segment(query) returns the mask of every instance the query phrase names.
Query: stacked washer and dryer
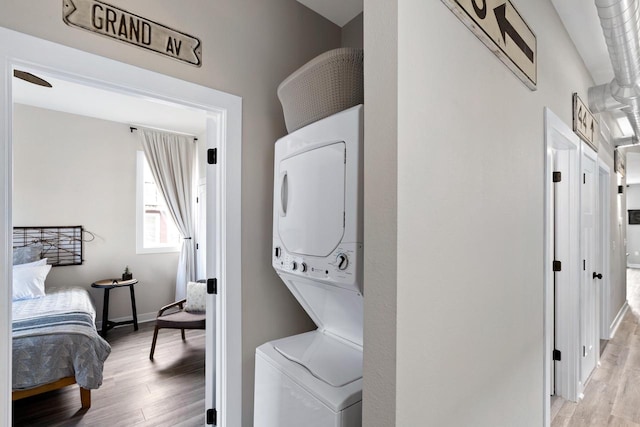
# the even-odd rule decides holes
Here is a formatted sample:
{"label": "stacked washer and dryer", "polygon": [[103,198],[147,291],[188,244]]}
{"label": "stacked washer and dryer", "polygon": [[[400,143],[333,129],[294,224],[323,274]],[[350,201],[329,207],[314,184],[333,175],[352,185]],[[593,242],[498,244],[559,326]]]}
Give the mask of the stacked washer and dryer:
{"label": "stacked washer and dryer", "polygon": [[[304,66],[281,84],[278,91],[285,113],[285,120],[290,133],[275,143],[273,235],[272,265],[285,284],[318,327],[313,331],[269,342],[256,349],[254,427],[361,427],[362,421],[363,272],[363,117],[362,50],[342,48],[325,53]],[[333,101],[317,102],[328,95]],[[297,96],[286,96],[291,87]]]}

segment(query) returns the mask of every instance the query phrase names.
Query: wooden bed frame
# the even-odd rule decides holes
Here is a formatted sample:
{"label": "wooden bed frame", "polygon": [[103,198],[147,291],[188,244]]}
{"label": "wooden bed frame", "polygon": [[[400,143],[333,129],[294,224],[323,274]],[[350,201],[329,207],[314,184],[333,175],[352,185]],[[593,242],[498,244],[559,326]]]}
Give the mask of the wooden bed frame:
{"label": "wooden bed frame", "polygon": [[[66,377],[54,382],[30,389],[22,390],[17,390],[12,392],[12,401],[18,400],[43,393],[59,389],[76,383],[75,377]],[[80,387],[81,405],[83,409],[89,409],[91,406],[91,390]]]}

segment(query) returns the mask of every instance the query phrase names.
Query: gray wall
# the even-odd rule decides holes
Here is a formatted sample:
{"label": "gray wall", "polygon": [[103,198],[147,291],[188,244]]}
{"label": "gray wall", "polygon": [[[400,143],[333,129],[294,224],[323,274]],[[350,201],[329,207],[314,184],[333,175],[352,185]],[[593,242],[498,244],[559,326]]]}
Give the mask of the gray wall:
{"label": "gray wall", "polygon": [[[90,284],[100,279],[118,277],[127,264],[139,282],[136,288],[137,310],[141,319],[153,319],[159,308],[174,300],[178,253],[136,255],[136,152],[141,149],[137,135],[129,133],[128,125],[17,104],[14,108],[14,188],[13,211],[15,226],[82,225],[96,236],[94,241],[84,243],[84,263],[80,266],[53,267],[46,281],[47,289],[77,286],[87,288],[94,297],[99,320],[102,314],[102,291],[90,288]],[[111,292],[109,319],[131,317],[130,295],[126,290]]]}
{"label": "gray wall", "polygon": [[324,51],[341,46],[341,29],[293,0],[224,0],[213,2],[206,0],[192,0],[187,4],[169,0],[143,0],[137,1],[113,0],[109,3],[198,37],[202,40],[203,66],[198,68],[128,45],[65,25],[62,20],[62,3],[56,0],[40,1],[5,0],[0,18],[1,26],[237,95],[243,98],[242,197],[242,279],[243,425],[252,426],[253,408],[254,353],[257,346],[267,341],[311,329],[313,325],[270,266],[272,206],[273,144],[285,131],[281,107],[276,96],[277,85],[288,75],[306,62]]}
{"label": "gray wall", "polygon": [[363,26],[364,20],[362,12],[342,27],[341,38],[341,46],[346,47],[363,48]]}
{"label": "gray wall", "polygon": [[[364,158],[365,178],[364,209],[365,252],[364,287],[365,291],[364,334],[363,419],[363,426],[395,426],[396,404],[397,260],[398,253],[397,240],[397,183],[398,167],[397,163],[398,127],[397,113],[398,79],[398,22],[397,3],[393,1],[380,1],[365,0],[364,28],[365,106],[365,154]],[[419,421],[416,425],[430,425]]]}
{"label": "gray wall", "polygon": [[[576,91],[584,98],[593,82],[549,0],[513,2],[538,37],[538,89],[533,93],[502,64],[441,1],[399,0],[384,2],[365,1],[364,30],[367,141],[365,187],[365,221],[367,246],[365,316],[365,400],[364,422],[369,426],[540,426],[543,422],[543,201],[544,137],[543,108],[547,106],[571,126],[571,95]],[[624,249],[618,226],[612,233],[611,265],[618,266]],[[610,147],[599,149],[613,172]],[[385,91],[382,100],[370,90]],[[380,263],[386,267],[380,276],[376,274]],[[614,286],[624,290],[622,280]]]}

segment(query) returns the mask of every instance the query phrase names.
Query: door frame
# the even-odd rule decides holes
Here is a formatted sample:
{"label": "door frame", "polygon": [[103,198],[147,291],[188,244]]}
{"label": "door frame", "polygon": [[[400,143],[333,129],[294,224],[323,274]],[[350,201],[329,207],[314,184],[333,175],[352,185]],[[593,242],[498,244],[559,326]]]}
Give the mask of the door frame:
{"label": "door frame", "polygon": [[[556,394],[568,400],[577,400],[578,395],[579,299],[580,261],[579,240],[580,198],[580,141],[576,134],[557,116],[546,106],[544,110],[545,160],[544,187],[544,228],[543,267],[544,271],[543,350],[543,418],[545,427],[550,425],[551,367],[555,363]],[[554,163],[560,156],[565,167],[562,175],[563,193],[557,219],[561,225],[554,233],[553,211],[553,190],[552,173],[554,169]],[[562,272],[556,276],[553,270],[554,252],[562,263]],[[561,360],[556,362],[552,360],[554,334],[557,349],[561,351]],[[561,283],[556,292],[554,288],[554,278]],[[556,307],[555,318],[556,327],[554,332],[554,307]]]}
{"label": "door frame", "polygon": [[[581,238],[580,245],[580,249],[581,257],[586,264],[586,270],[581,271],[580,288],[580,349],[584,343],[583,340],[583,331],[589,332],[587,327],[583,322],[583,310],[586,306],[585,296],[588,291],[587,287],[596,287],[598,283],[592,275],[597,267],[599,254],[600,250],[599,245],[599,234],[600,230],[599,217],[599,179],[598,154],[596,150],[589,146],[586,142],[581,142],[581,167],[580,172],[584,175],[585,159],[586,158],[593,163],[593,181],[592,185],[593,199],[593,252],[591,261],[588,259],[584,251],[587,250],[587,242]],[[596,288],[593,291],[593,315],[596,317],[593,320],[593,328],[588,335],[592,339],[594,344],[593,355],[593,368],[589,369],[589,374],[584,377],[585,355],[580,356],[579,397],[582,397],[586,384],[599,363],[599,357],[600,321],[599,317],[600,297],[600,293]],[[584,212],[582,208],[584,201],[582,195],[585,188],[587,184],[583,183],[581,187],[581,209],[580,216],[581,220],[580,231],[582,237],[584,222],[582,220]]]}
{"label": "door frame", "polygon": [[[209,298],[208,307],[216,303],[216,365],[219,370],[215,376],[216,392],[207,389],[205,398],[208,407],[215,402],[218,413],[218,425],[241,427],[241,370],[242,366],[241,333],[241,156],[242,101],[240,97],[175,78],[0,27],[0,227],[3,231],[0,235],[0,282],[8,285],[0,287],[0,377],[6,379],[0,383],[0,425],[11,425],[12,415],[11,395],[12,349],[11,331],[12,251],[12,171],[12,75],[14,67],[24,67],[84,84],[146,98],[152,98],[184,106],[206,110],[216,124],[215,129],[208,128],[207,132],[218,137],[218,164],[215,172],[218,191],[215,198],[219,209],[216,222],[218,249],[216,259],[207,259],[209,271],[217,271],[219,295],[217,299]],[[207,351],[212,337],[207,333]]]}
{"label": "door frame", "polygon": [[611,198],[611,171],[608,165],[600,158],[598,160],[598,219],[599,233],[597,242],[599,251],[598,256],[599,266],[603,275],[600,283],[599,326],[599,335],[601,339],[610,340],[611,336],[610,320],[611,314],[610,299],[611,301],[611,293],[610,288],[611,284],[610,277],[611,273],[610,266],[610,252],[611,232],[610,228]]}

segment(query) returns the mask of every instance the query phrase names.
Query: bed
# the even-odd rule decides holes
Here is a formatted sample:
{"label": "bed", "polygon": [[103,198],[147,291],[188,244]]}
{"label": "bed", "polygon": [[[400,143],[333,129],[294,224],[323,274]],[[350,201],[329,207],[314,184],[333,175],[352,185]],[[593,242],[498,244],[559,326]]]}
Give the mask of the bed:
{"label": "bed", "polygon": [[14,300],[12,329],[13,337],[13,365],[12,374],[13,388],[12,399],[16,400],[77,383],[80,388],[82,408],[89,408],[91,404],[91,390],[96,389],[102,384],[103,374],[103,365],[111,350],[109,344],[97,333],[95,325],[95,309],[86,290],[77,288],[49,292],[37,298]]}

